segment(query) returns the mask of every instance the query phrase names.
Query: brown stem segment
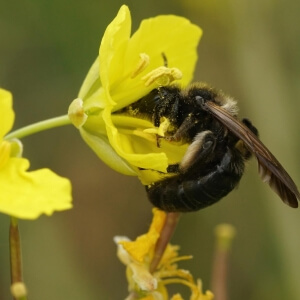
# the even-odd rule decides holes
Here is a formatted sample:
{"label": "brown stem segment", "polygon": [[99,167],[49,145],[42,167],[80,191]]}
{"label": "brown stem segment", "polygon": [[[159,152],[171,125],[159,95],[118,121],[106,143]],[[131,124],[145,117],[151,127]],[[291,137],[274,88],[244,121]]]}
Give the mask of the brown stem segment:
{"label": "brown stem segment", "polygon": [[212,288],[213,293],[214,291],[215,299],[218,300],[227,300],[227,283],[228,261],[228,254],[230,254],[226,251],[218,251],[215,255],[215,257],[213,267]]}
{"label": "brown stem segment", "polygon": [[11,218],[11,220],[9,232],[10,254],[11,279],[11,283],[22,282],[23,280],[22,271],[22,267],[21,246],[20,237],[17,220],[15,218]]}
{"label": "brown stem segment", "polygon": [[174,232],[180,216],[180,213],[172,212],[168,213],[167,212],[165,223],[163,227],[159,238],[156,244],[155,250],[154,252],[154,256],[150,265],[150,273],[153,273],[157,267],[172,236]]}
{"label": "brown stem segment", "polygon": [[227,284],[228,266],[229,256],[233,239],[235,235],[235,229],[232,225],[228,224],[221,224],[216,227],[215,232],[217,240],[216,241],[216,245],[215,254],[212,273],[212,290],[214,293],[216,300],[228,300],[227,291]]}

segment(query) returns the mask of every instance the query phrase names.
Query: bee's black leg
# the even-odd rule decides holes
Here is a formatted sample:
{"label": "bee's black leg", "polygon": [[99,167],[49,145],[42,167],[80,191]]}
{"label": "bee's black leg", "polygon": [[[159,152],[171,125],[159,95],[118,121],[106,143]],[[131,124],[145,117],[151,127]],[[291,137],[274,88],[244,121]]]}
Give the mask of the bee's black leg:
{"label": "bee's black leg", "polygon": [[164,138],[166,139],[164,140],[177,142],[182,140],[186,135],[186,134],[191,128],[195,126],[195,124],[197,121],[193,115],[190,115],[186,117],[180,126],[177,130],[174,135],[166,137]]}

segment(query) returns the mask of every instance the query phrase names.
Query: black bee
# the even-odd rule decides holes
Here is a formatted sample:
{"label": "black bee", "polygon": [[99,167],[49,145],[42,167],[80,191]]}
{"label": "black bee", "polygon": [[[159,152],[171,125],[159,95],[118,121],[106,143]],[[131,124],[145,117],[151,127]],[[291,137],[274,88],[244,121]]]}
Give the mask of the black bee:
{"label": "black bee", "polygon": [[153,205],[167,212],[185,212],[199,210],[215,203],[225,196],[237,186],[244,172],[245,162],[254,154],[258,162],[259,173],[263,181],[268,183],[273,190],[277,193],[284,203],[294,208],[298,207],[299,192],[294,182],[285,170],[277,160],[258,138],[258,132],[248,119],[237,120],[237,106],[235,101],[231,98],[203,83],[197,83],[183,90],[176,86],[159,87],[146,96],[121,111],[124,113],[133,114],[137,117],[143,117],[153,121],[154,125],[158,127],[163,118],[167,118],[171,123],[165,137],[157,137],[158,148],[160,139],[164,139],[170,142],[188,143],[189,146],[181,162],[177,164],[169,166],[167,172],[175,175],[164,179],[146,187],[148,196]]}

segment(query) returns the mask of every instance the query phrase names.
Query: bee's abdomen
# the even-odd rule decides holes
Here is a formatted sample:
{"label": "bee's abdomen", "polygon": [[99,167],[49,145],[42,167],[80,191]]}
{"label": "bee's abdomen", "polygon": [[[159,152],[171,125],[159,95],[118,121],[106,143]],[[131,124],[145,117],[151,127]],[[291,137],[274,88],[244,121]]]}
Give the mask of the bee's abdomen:
{"label": "bee's abdomen", "polygon": [[162,182],[154,185],[147,189],[149,199],[153,205],[164,211],[169,212],[185,212],[196,211],[211,205],[221,199],[221,197],[216,197],[210,194],[203,190],[203,186],[199,185],[199,182],[195,180],[196,181],[185,181],[179,184],[170,183]]}
{"label": "bee's abdomen", "polygon": [[200,210],[215,203],[225,196],[235,188],[240,180],[243,173],[244,165],[243,161],[239,159],[234,158],[229,151],[224,156],[220,164],[210,172],[204,176],[199,178],[185,180],[185,177],[180,175],[157,182],[147,188],[148,197],[152,204],[162,210],[169,212],[187,212]]}

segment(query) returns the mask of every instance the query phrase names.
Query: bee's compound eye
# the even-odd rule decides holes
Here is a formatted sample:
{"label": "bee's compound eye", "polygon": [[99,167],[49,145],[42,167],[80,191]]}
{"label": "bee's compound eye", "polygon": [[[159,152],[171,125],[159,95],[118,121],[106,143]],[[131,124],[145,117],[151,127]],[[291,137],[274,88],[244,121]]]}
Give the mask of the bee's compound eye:
{"label": "bee's compound eye", "polygon": [[205,105],[205,101],[204,98],[198,95],[196,97],[195,95],[195,100],[198,106],[199,105],[203,110],[207,110],[207,109]]}
{"label": "bee's compound eye", "polygon": [[198,95],[196,96],[195,97],[195,101],[198,103],[196,104],[203,105],[204,101],[204,98]]}

